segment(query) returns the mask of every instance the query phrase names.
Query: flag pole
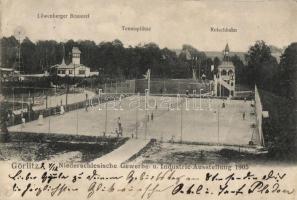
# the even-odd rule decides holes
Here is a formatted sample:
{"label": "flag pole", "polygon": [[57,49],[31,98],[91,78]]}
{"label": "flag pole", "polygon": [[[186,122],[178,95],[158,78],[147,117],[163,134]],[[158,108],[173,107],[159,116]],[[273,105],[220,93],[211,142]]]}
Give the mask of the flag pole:
{"label": "flag pole", "polygon": [[149,68],[148,70],[148,97],[150,94],[150,76],[151,72]]}

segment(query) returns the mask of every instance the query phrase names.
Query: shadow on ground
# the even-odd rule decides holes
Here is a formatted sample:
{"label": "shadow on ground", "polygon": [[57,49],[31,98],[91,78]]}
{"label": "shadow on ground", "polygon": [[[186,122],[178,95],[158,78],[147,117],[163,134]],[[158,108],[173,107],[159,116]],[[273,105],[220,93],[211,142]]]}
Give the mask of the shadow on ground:
{"label": "shadow on ground", "polygon": [[89,162],[106,154],[112,151],[125,143],[129,138],[105,137],[67,135],[47,134],[25,133],[10,133],[9,137],[6,142],[0,142],[0,160],[9,160],[32,161],[50,160],[61,161]]}

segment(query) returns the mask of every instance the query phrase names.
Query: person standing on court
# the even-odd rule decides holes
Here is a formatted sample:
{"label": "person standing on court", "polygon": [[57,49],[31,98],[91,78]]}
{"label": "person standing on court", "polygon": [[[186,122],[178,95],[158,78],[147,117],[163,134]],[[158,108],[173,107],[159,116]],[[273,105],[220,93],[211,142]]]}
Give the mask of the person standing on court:
{"label": "person standing on court", "polygon": [[225,108],[225,101],[223,99],[222,108]]}

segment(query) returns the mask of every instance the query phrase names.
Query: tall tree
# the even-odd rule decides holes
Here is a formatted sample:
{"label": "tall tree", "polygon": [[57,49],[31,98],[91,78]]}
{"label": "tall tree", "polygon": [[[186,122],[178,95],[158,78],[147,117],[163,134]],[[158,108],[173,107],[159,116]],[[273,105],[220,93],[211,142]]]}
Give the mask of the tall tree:
{"label": "tall tree", "polygon": [[5,37],[1,38],[1,66],[7,68],[13,68],[17,69],[17,64],[18,60],[17,55],[19,44],[18,40],[13,36],[9,37]]}
{"label": "tall tree", "polygon": [[214,64],[214,72],[212,73],[217,74],[218,72],[218,66],[221,64],[221,60],[217,57],[215,57],[213,62]]}
{"label": "tall tree", "polygon": [[294,99],[297,100],[297,43],[291,43],[285,50],[281,57],[280,66],[279,76],[280,86],[279,90],[281,95],[286,97],[290,99]]}
{"label": "tall tree", "polygon": [[38,65],[36,62],[35,56],[36,48],[35,44],[28,38],[26,37],[23,41],[21,45],[21,66],[20,70],[28,73],[39,72]]}
{"label": "tall tree", "polygon": [[256,83],[260,88],[268,90],[272,90],[276,84],[275,77],[277,69],[277,62],[275,58],[271,55],[270,47],[266,45],[264,41],[258,41],[252,46],[251,46],[246,56],[247,62],[248,60],[247,73],[247,80],[249,85],[252,86]]}
{"label": "tall tree", "polygon": [[235,67],[235,74],[236,82],[240,84],[245,84],[247,83],[246,76],[246,68],[239,56],[235,55],[231,57],[231,60],[233,64]]}

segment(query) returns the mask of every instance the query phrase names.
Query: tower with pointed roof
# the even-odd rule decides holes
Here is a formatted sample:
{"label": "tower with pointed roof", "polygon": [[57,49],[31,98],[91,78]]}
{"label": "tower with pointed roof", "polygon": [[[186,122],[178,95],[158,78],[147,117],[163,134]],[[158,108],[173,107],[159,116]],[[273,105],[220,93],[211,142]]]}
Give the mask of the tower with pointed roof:
{"label": "tower with pointed roof", "polygon": [[229,61],[230,59],[229,60],[230,56],[229,58],[230,51],[228,43],[227,43],[224,50],[223,51],[223,61]]}
{"label": "tower with pointed roof", "polygon": [[218,74],[214,77],[215,81],[215,92],[217,96],[235,96],[235,67],[232,62],[230,58],[230,51],[228,43],[227,43],[224,50],[223,51],[223,59],[222,63],[218,66]]}

